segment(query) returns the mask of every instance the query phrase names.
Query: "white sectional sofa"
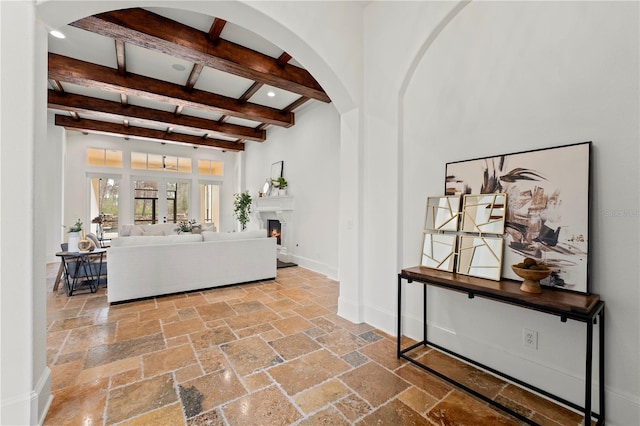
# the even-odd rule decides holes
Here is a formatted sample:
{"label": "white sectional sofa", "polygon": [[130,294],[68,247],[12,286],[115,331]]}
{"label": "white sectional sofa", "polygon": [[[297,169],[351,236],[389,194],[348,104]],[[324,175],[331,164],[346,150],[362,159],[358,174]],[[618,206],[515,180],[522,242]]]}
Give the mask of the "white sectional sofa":
{"label": "white sectional sofa", "polygon": [[108,252],[108,302],[113,303],[136,299],[234,284],[275,278],[277,263],[276,238],[267,238],[267,230],[260,230],[235,233],[220,233],[205,231],[199,234],[163,235],[159,236],[137,235],[113,239]]}

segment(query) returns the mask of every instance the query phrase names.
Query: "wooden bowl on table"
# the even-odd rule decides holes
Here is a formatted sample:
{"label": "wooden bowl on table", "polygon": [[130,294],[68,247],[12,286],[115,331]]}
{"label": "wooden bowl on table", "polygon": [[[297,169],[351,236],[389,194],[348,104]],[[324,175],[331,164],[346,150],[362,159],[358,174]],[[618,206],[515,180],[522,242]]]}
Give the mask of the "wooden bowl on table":
{"label": "wooden bowl on table", "polygon": [[540,284],[540,280],[548,277],[552,273],[552,269],[526,269],[522,268],[512,265],[511,267],[515,274],[516,274],[524,280],[519,290],[530,293],[542,293],[542,289]]}

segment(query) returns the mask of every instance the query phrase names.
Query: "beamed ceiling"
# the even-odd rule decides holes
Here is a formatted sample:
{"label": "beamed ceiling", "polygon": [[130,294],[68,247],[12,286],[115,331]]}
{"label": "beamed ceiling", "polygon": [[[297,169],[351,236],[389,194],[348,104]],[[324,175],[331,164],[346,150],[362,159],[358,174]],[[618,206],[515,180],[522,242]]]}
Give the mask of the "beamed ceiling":
{"label": "beamed ceiling", "polygon": [[246,143],[266,142],[268,126],[289,127],[295,125],[295,110],[311,101],[331,102],[317,80],[287,53],[253,33],[221,19],[174,9],[154,8],[136,8],[113,11],[83,18],[59,30],[67,37],[61,40],[49,35],[48,76],[48,108],[55,113],[55,124],[76,131],[210,147],[233,151],[243,151]]}

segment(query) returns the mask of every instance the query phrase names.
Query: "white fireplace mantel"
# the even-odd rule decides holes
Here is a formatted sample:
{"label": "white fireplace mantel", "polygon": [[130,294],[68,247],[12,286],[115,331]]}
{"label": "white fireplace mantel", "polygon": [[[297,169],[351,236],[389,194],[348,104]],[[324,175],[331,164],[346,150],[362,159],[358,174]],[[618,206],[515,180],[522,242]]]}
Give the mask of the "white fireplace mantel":
{"label": "white fireplace mantel", "polygon": [[278,249],[278,257],[283,261],[290,262],[290,254],[287,250],[287,247],[292,247],[293,237],[293,228],[292,223],[294,207],[294,198],[291,196],[273,196],[271,197],[264,197],[254,198],[254,212],[256,213],[261,229],[267,229],[268,219],[276,219],[281,223],[283,238]]}
{"label": "white fireplace mantel", "polygon": [[270,197],[263,197],[255,198],[255,211],[259,213],[267,212],[290,211],[294,210],[294,198],[291,196],[274,196]]}

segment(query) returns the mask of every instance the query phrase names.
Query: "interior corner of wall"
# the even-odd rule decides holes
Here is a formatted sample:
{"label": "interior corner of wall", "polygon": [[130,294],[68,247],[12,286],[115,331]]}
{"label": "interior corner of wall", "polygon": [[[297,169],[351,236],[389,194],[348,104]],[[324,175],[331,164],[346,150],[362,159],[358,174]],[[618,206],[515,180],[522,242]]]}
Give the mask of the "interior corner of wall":
{"label": "interior corner of wall", "polygon": [[338,299],[338,310],[337,314],[341,317],[346,319],[354,323],[358,324],[363,322],[363,310],[360,304],[346,298],[347,297],[340,296]]}

